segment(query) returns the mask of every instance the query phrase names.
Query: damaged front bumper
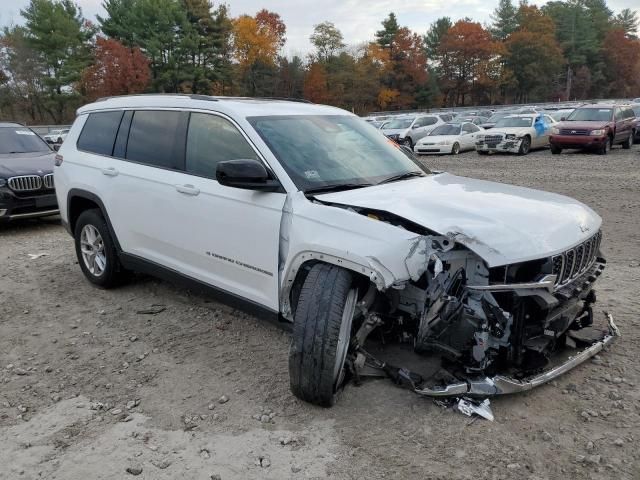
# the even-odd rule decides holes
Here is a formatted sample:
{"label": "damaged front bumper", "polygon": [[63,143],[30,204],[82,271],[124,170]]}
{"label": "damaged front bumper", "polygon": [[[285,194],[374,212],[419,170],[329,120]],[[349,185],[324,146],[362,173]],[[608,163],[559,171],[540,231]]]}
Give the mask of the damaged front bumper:
{"label": "damaged front bumper", "polygon": [[503,152],[518,153],[523,139],[523,137],[517,138],[504,138],[500,136],[500,138],[496,138],[478,141],[475,146],[477,151],[494,152]]}
{"label": "damaged front bumper", "polygon": [[611,315],[607,312],[608,332],[601,340],[597,341],[576,355],[571,357],[561,364],[541,374],[523,379],[518,379],[503,375],[498,375],[491,377],[484,377],[432,387],[415,387],[415,392],[421,395],[433,397],[467,396],[480,397],[517,393],[527,391],[553,380],[594,356],[611,343],[619,336],[619,331]]}

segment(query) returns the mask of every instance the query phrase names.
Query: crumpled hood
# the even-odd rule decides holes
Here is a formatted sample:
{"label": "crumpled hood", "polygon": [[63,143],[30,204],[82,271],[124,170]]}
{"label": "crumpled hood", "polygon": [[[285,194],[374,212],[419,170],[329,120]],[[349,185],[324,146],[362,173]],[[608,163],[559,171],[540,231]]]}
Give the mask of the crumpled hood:
{"label": "crumpled hood", "polygon": [[484,259],[491,267],[546,257],[563,251],[583,241],[597,232],[601,225],[601,218],[589,207],[566,196],[520,187],[474,179],[443,173],[398,182],[316,196],[322,201],[386,211],[414,222],[442,235],[449,235]]}
{"label": "crumpled hood", "polygon": [[0,154],[0,178],[7,178],[15,176],[35,174],[42,175],[52,173],[54,168],[55,152],[34,152],[32,153],[10,154]]}

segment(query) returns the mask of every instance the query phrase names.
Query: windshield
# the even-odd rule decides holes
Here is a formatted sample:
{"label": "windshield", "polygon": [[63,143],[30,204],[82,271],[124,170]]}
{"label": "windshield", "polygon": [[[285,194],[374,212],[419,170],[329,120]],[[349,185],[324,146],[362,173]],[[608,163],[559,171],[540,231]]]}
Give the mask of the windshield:
{"label": "windshield", "polygon": [[358,118],[344,115],[297,115],[295,116],[273,116],[251,117],[247,119],[271,150],[298,188],[305,191],[325,186],[346,185],[365,185],[377,183],[390,177],[411,172],[431,173],[393,142],[387,139],[375,128]]}
{"label": "windshield", "polygon": [[497,121],[494,128],[503,127],[529,127],[532,125],[533,119],[532,117],[507,117],[501,119]]}
{"label": "windshield", "polygon": [[404,119],[397,119],[389,121],[385,126],[384,124],[384,129],[405,129],[410,127],[414,120],[414,118],[408,118]]}
{"label": "windshield", "polygon": [[493,115],[489,118],[487,123],[495,123],[499,120],[509,115],[511,115],[514,113],[510,112],[504,112],[502,113],[497,113]]}
{"label": "windshield", "polygon": [[0,127],[0,154],[24,153],[39,152],[46,152],[51,150],[41,138],[28,128],[12,127]]}
{"label": "windshield", "polygon": [[612,116],[612,108],[580,108],[575,110],[571,114],[567,116],[567,121],[610,121]]}
{"label": "windshield", "polygon": [[564,118],[568,117],[573,110],[557,110],[559,111],[549,112],[548,115],[552,117],[554,120],[559,121],[564,117]]}
{"label": "windshield", "polygon": [[437,127],[429,133],[430,136],[445,135],[460,135],[461,126],[460,124],[456,125],[444,124],[446,125],[441,125]]}

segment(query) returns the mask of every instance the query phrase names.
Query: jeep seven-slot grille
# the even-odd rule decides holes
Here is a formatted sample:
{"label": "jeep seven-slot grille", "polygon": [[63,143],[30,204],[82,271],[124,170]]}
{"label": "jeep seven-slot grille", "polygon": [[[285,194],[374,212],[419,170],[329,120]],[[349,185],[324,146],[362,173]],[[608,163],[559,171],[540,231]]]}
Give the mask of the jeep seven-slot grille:
{"label": "jeep seven-slot grille", "polygon": [[42,186],[42,178],[37,175],[26,175],[24,176],[12,177],[8,179],[8,184],[11,189],[18,192],[27,191],[39,190]]}
{"label": "jeep seven-slot grille", "polygon": [[557,276],[556,284],[561,285],[565,284],[582,274],[590,268],[596,258],[599,248],[602,236],[600,231],[581,244],[556,256],[552,257],[552,273]]}
{"label": "jeep seven-slot grille", "polygon": [[54,178],[53,174],[48,174],[43,177],[43,183],[45,188],[49,189],[53,189],[54,187]]}

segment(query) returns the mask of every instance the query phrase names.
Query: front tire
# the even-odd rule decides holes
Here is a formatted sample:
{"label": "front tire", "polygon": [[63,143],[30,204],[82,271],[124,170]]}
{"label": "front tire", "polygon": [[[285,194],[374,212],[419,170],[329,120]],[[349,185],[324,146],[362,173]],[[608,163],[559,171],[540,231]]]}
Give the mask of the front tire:
{"label": "front tire", "polygon": [[406,137],[406,138],[402,140],[402,144],[413,150],[414,146],[414,144],[411,138],[412,137]]}
{"label": "front tire", "polygon": [[531,138],[527,136],[526,136],[522,139],[518,153],[518,155],[526,155],[530,152],[531,146]]}
{"label": "front tire", "polygon": [[453,144],[451,154],[454,155],[458,155],[460,152],[460,146],[457,142]]}
{"label": "front tire", "polygon": [[489,154],[489,152],[488,151],[478,150],[477,149],[477,154],[480,155],[485,156]]}
{"label": "front tire", "polygon": [[610,137],[608,137],[604,144],[600,147],[599,154],[602,155],[606,155],[610,152],[612,145],[612,141],[614,140]]}
{"label": "front tire", "polygon": [[296,309],[289,358],[290,387],[294,395],[303,400],[324,407],[329,407],[333,405],[344,380],[344,367],[350,340],[352,323],[357,299],[357,290],[353,287],[351,274],[343,268],[326,264],[316,264],[311,268],[303,284]]}
{"label": "front tire", "polygon": [[92,283],[102,288],[110,288],[119,284],[124,277],[124,273],[120,265],[114,243],[106,223],[100,211],[96,209],[90,209],[81,213],[76,223],[74,233],[76,252],[79,264],[86,278]]}
{"label": "front tire", "polygon": [[562,150],[562,148],[560,148],[554,145],[551,145],[550,150],[551,148],[551,153],[555,155],[561,154]]}
{"label": "front tire", "polygon": [[622,148],[625,149],[630,149],[633,144],[634,134],[632,131],[629,135],[629,136],[626,141],[622,143]]}

